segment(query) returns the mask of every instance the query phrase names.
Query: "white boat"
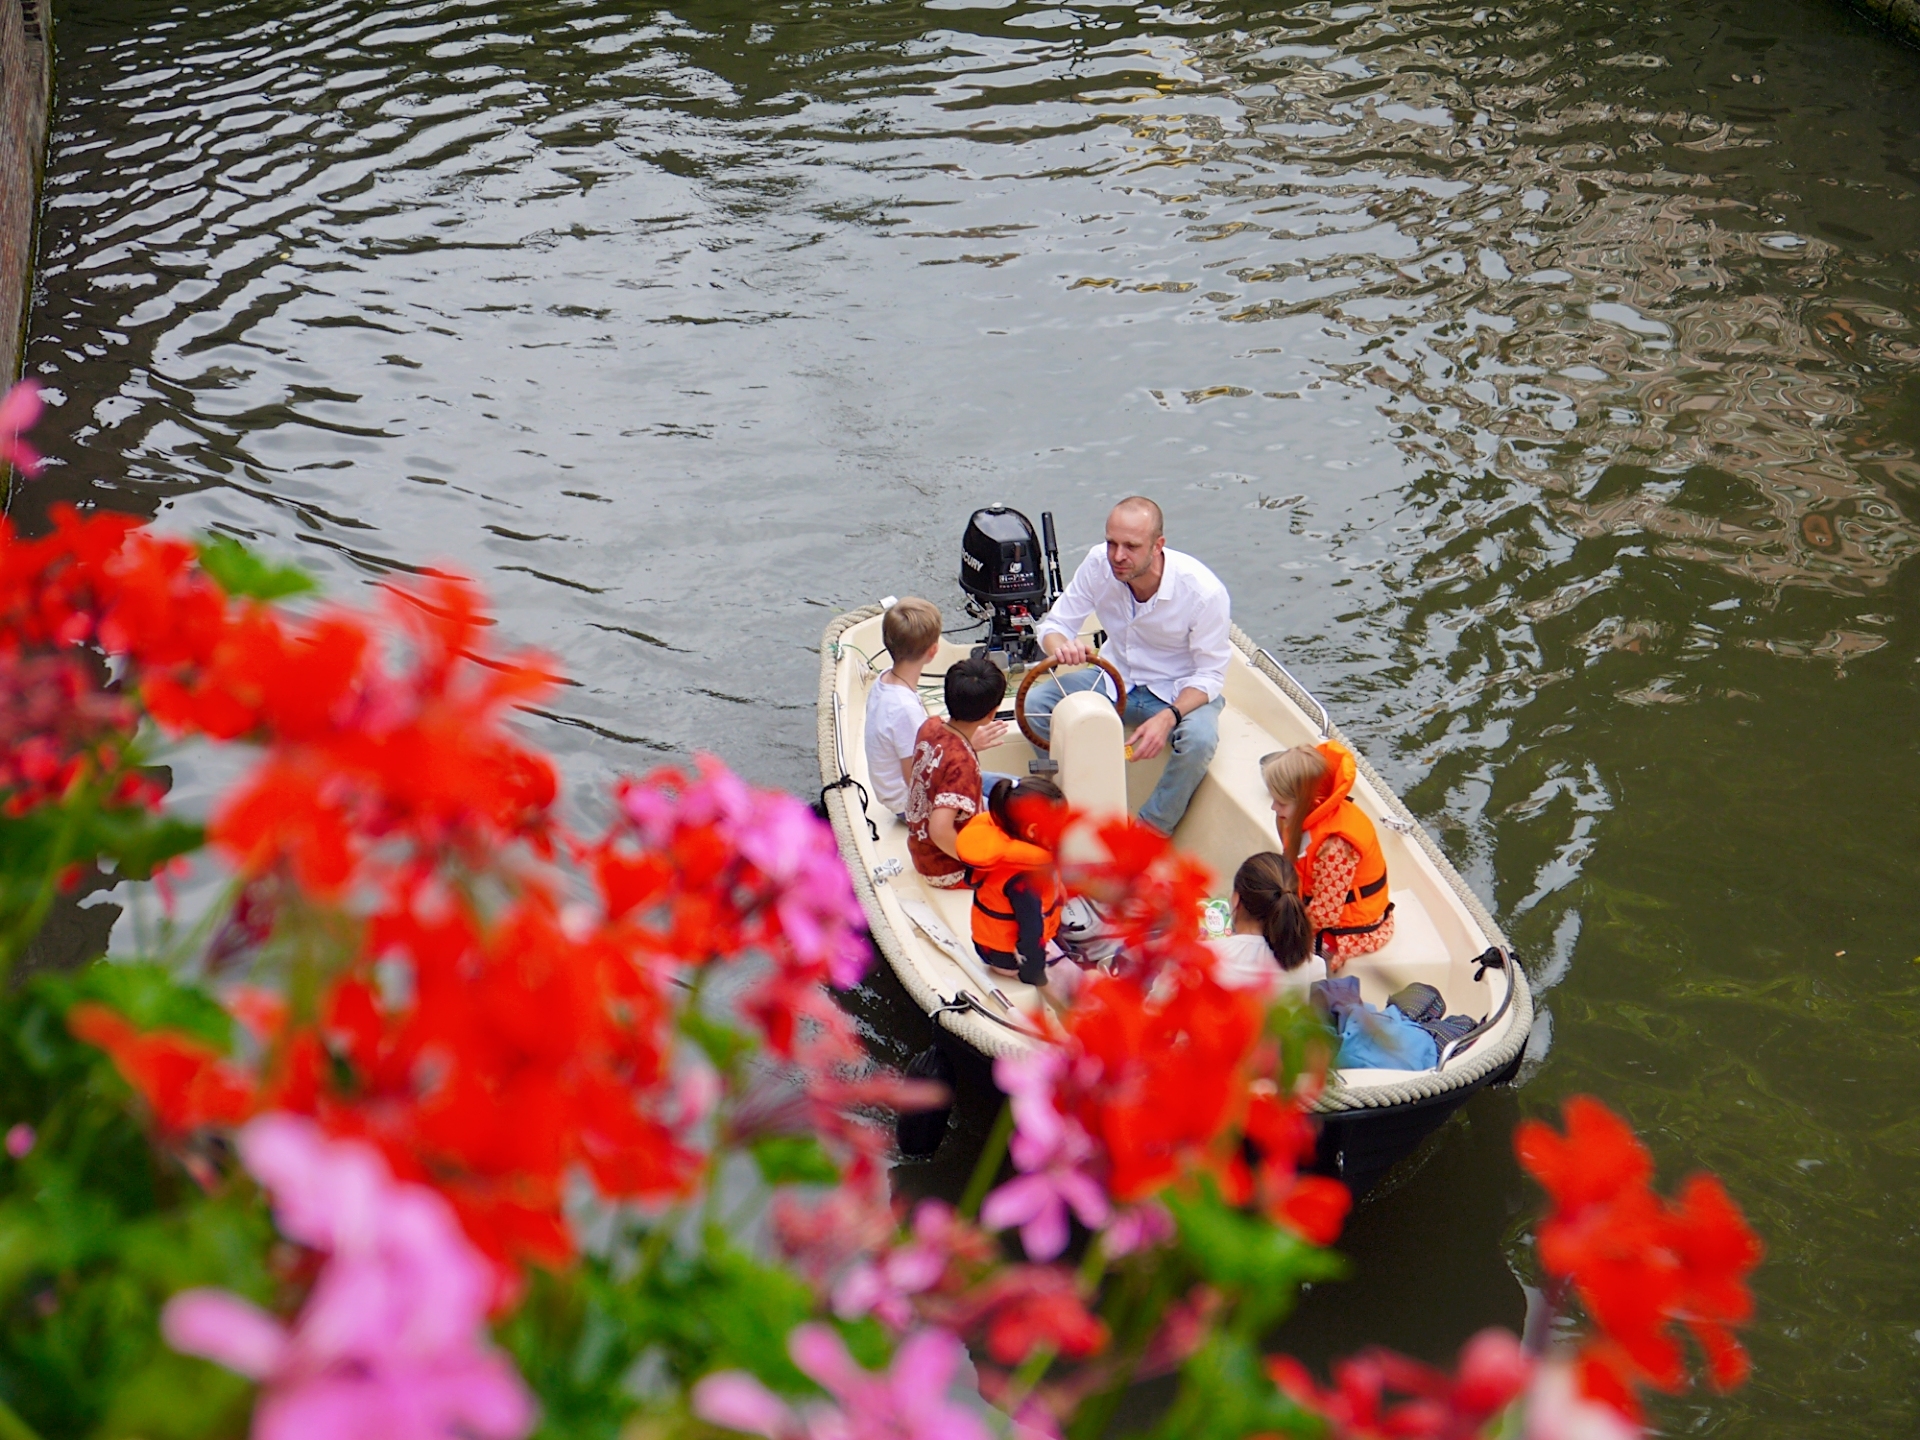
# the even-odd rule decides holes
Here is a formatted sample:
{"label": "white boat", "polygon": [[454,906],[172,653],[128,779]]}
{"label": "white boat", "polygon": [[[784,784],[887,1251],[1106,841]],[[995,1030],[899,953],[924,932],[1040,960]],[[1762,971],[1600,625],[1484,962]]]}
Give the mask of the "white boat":
{"label": "white boat", "polygon": [[[1359,977],[1362,997],[1378,1006],[1403,985],[1423,981],[1441,991],[1448,1014],[1465,1014],[1480,1022],[1471,1034],[1446,1046],[1431,1070],[1352,1069],[1335,1074],[1319,1100],[1322,1168],[1363,1190],[1479,1089],[1515,1076],[1534,1017],[1527,978],[1487,910],[1419,823],[1362,756],[1352,798],[1376,824],[1387,862],[1395,920],[1393,939],[1379,951],[1350,960],[1341,973]],[[877,946],[908,995],[959,1045],[988,1058],[1047,1043],[1033,1019],[1048,1001],[1040,991],[984,969],[969,944],[970,892],[928,887],[913,870],[904,825],[872,800],[863,727],[868,692],[888,663],[881,641],[881,606],[837,617],[823,636],[818,723],[823,801]],[[1235,627],[1217,753],[1172,839],[1210,867],[1223,894],[1241,860],[1254,852],[1281,848],[1258,761],[1271,751],[1341,736],[1317,701],[1278,663]],[[1094,691],[1063,700],[1054,713],[1051,752],[1070,803],[1096,813],[1139,805],[1151,791],[1165,761],[1127,762],[1114,707]],[[1037,751],[1017,732],[983,754],[991,770],[1024,774]],[[944,643],[930,676],[971,652],[965,645]],[[921,691],[934,714],[942,707],[937,681]]]}

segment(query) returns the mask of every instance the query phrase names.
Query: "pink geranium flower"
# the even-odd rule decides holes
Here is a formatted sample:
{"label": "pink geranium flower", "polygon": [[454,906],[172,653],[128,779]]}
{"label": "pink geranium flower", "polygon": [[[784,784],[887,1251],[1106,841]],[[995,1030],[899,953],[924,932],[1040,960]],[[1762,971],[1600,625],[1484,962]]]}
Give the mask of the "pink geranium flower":
{"label": "pink geranium flower", "polygon": [[981,1209],[981,1222],[990,1229],[1001,1230],[1018,1227],[1027,1256],[1043,1263],[1058,1257],[1066,1248],[1070,1236],[1069,1209],[1089,1228],[1098,1229],[1111,1214],[1107,1198],[1097,1182],[1083,1172],[1065,1165],[1015,1177],[989,1194]]}
{"label": "pink geranium flower", "polygon": [[1112,1260],[1165,1244],[1175,1236],[1176,1228],[1172,1217],[1158,1201],[1147,1200],[1115,1213],[1104,1233],[1105,1254]]}
{"label": "pink geranium flower", "polygon": [[1063,1114],[1054,1103],[1054,1088],[1067,1061],[1059,1053],[1050,1051],[998,1058],[994,1079],[1008,1095],[1016,1124],[1009,1148],[1015,1166],[1023,1173],[990,1193],[981,1209],[981,1223],[994,1230],[1020,1227],[1022,1243],[1030,1259],[1048,1262],[1064,1251],[1070,1237],[1069,1211],[1094,1230],[1106,1224],[1113,1213],[1103,1186],[1083,1168],[1097,1149],[1077,1120]]}
{"label": "pink geranium flower", "polygon": [[784,937],[801,963],[822,968],[833,985],[846,989],[861,980],[870,961],[865,922],[831,832],[802,801],[784,793],[750,787],[712,756],[696,756],[699,775],[689,783],[679,775],[664,783],[635,782],[622,787],[621,806],[641,840],[651,849],[668,850],[681,827],[713,826],[757,873],[765,888],[762,900],[777,917]]}
{"label": "pink geranium flower", "polygon": [[274,1113],[253,1121],[240,1134],[241,1158],[272,1197],[278,1226],[290,1238],[330,1255],[304,1307],[290,1326],[241,1298],[220,1290],[189,1290],[170,1299],[162,1315],[162,1333],[174,1349],[206,1357],[263,1384],[251,1431],[256,1440],[516,1440],[532,1428],[535,1410],[513,1367],[486,1342],[484,1326],[495,1276],[467,1239],[447,1203],[432,1189],[394,1181],[380,1155],[360,1142],[328,1139],[311,1121]]}
{"label": "pink geranium flower", "polygon": [[915,1210],[909,1238],[874,1259],[863,1259],[850,1268],[834,1288],[832,1296],[835,1313],[847,1320],[872,1314],[897,1331],[904,1331],[913,1319],[912,1297],[930,1290],[940,1282],[961,1231],[954,1209],[942,1202],[927,1199]]}
{"label": "pink geranium flower", "polygon": [[1582,1395],[1572,1366],[1564,1361],[1553,1361],[1539,1365],[1526,1395],[1524,1440],[1640,1440],[1642,1430],[1609,1405]]}
{"label": "pink geranium flower", "polygon": [[1059,1052],[1051,1049],[1020,1055],[1003,1056],[995,1061],[995,1082],[1009,1098],[1015,1126],[1009,1149],[1015,1163],[1022,1171],[1040,1169],[1069,1148],[1079,1149],[1069,1128],[1078,1129],[1077,1123],[1065,1116],[1054,1102],[1054,1092],[1068,1061]]}
{"label": "pink geranium flower", "polygon": [[32,380],[22,380],[11,387],[0,401],[0,463],[9,464],[22,473],[28,475],[36,474],[42,466],[42,457],[20,438],[35,426],[44,410],[39,384]]}
{"label": "pink geranium flower", "polygon": [[777,1440],[990,1440],[991,1433],[978,1412],[954,1402],[948,1395],[965,1353],[959,1340],[943,1330],[922,1330],[903,1342],[889,1372],[866,1372],[855,1363],[837,1334],[824,1325],[806,1324],[791,1333],[788,1348],[798,1368],[825,1388],[837,1404],[812,1404],[799,1413],[745,1372],[722,1372],[706,1377],[695,1386],[691,1402],[695,1413],[712,1424]]}

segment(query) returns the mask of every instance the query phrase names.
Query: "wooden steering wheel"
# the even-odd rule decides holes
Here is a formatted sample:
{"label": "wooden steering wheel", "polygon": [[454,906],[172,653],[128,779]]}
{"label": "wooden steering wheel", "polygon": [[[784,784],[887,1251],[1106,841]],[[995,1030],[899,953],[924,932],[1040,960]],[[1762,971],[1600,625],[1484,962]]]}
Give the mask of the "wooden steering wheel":
{"label": "wooden steering wheel", "polygon": [[[1036,750],[1044,752],[1050,749],[1049,741],[1040,735],[1029,722],[1026,712],[1026,698],[1030,689],[1041,676],[1059,667],[1059,661],[1049,658],[1029,667],[1015,697],[1015,720],[1021,732]],[[1097,667],[1107,675],[1113,683],[1117,697],[1114,701],[1115,709],[1124,719],[1127,691],[1122,677],[1112,664],[1096,655],[1089,658],[1085,663]]]}

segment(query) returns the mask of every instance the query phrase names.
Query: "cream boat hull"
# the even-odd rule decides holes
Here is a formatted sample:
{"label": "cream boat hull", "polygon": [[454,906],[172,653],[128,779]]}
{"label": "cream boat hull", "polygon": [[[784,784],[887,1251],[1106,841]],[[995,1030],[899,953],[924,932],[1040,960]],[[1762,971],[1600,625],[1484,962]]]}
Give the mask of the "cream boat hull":
{"label": "cream boat hull", "polygon": [[[1519,963],[1479,964],[1490,949],[1506,957],[1508,944],[1484,906],[1400,800],[1361,756],[1354,799],[1378,826],[1392,884],[1396,936],[1383,950],[1350,962],[1343,973],[1359,976],[1363,996],[1378,1005],[1402,985],[1424,980],[1444,994],[1448,1010],[1489,1022],[1430,1071],[1356,1070],[1336,1074],[1316,1106],[1327,1122],[1322,1152],[1328,1168],[1363,1182],[1403,1154],[1476,1089],[1514,1074],[1534,1019],[1531,992]],[[970,953],[968,892],[936,890],[919,880],[908,857],[905,827],[871,800],[863,808],[860,787],[871,797],[863,725],[867,695],[885,664],[878,606],[841,616],[827,628],[822,647],[819,737],[824,806],[871,928],[873,941],[912,1000],[964,1045],[990,1058],[1039,1045],[1028,1019],[1046,1004],[1040,992],[1010,979],[987,976]],[[1257,764],[1267,752],[1321,739],[1324,711],[1289,675],[1235,627],[1218,750],[1175,836],[1175,843],[1210,866],[1222,891],[1241,859],[1280,844]],[[989,769],[1023,775],[1034,751],[1016,734],[984,756]],[[1129,801],[1136,809],[1158,779],[1159,761],[1127,766]],[[928,671],[938,674],[969,650],[947,643]],[[937,709],[937,689],[922,694]]]}

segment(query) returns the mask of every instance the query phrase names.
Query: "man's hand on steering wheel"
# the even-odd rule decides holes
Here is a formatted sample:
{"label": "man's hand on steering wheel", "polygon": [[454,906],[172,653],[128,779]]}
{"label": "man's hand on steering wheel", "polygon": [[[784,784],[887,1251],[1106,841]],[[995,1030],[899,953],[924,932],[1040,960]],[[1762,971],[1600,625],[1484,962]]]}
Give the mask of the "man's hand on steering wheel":
{"label": "man's hand on steering wheel", "polygon": [[1048,658],[1029,667],[1015,695],[1014,708],[1015,724],[1038,752],[1049,749],[1048,737],[1029,720],[1026,710],[1028,692],[1040,678],[1055,674],[1057,668],[1070,664],[1088,664],[1099,668],[1113,688],[1112,704],[1124,719],[1127,691],[1124,679],[1111,663],[1076,643],[1070,648],[1080,659],[1069,662],[1065,657],[1069,647],[1055,634],[1043,638],[1043,643],[1054,642]]}
{"label": "man's hand on steering wheel", "polygon": [[1092,658],[1094,651],[1079,639],[1060,639],[1053,634],[1044,639],[1058,642],[1048,645],[1042,642],[1050,657],[1063,667],[1075,666],[1085,664]]}
{"label": "man's hand on steering wheel", "polygon": [[1130,739],[1131,758],[1137,761],[1153,759],[1166,747],[1170,736],[1181,717],[1175,709],[1170,708],[1157,713],[1137,727]]}

